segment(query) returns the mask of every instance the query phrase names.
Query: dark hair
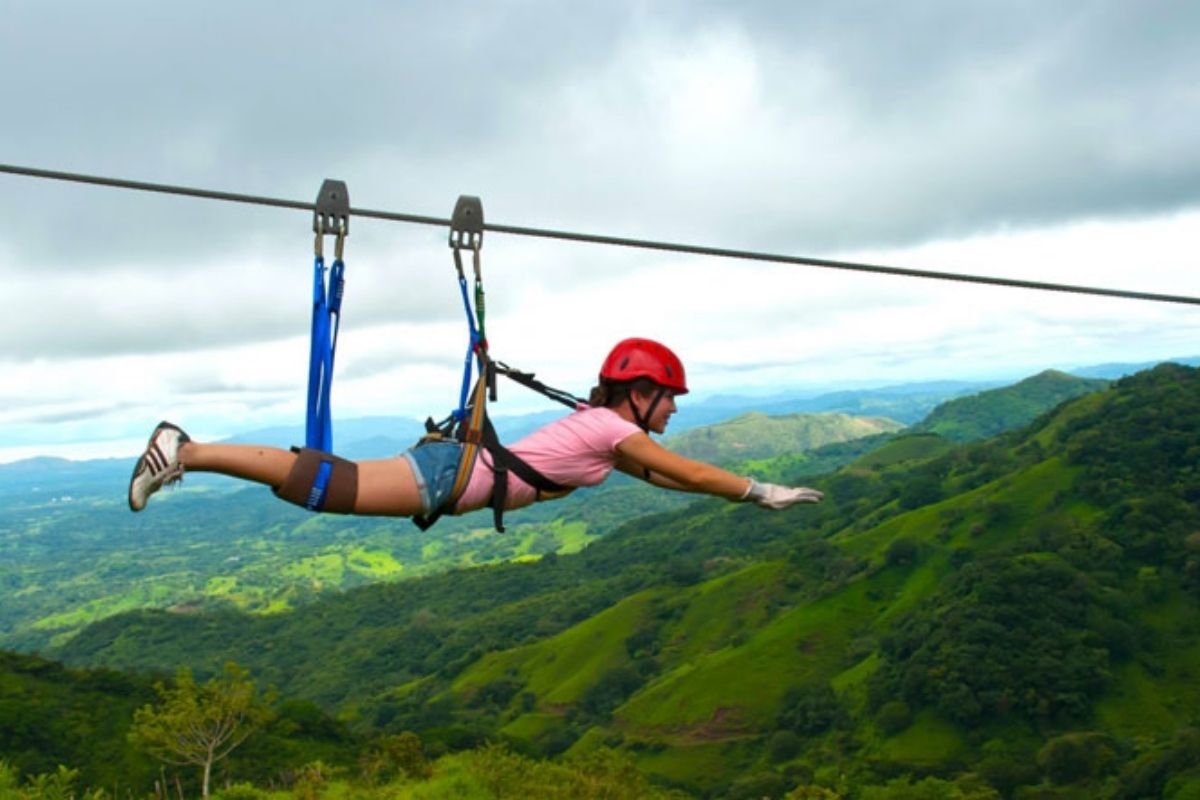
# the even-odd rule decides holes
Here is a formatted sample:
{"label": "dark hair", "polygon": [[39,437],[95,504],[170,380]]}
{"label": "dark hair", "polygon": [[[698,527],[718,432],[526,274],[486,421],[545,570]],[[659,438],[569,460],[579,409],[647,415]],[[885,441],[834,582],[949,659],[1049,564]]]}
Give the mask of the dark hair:
{"label": "dark hair", "polygon": [[595,407],[614,407],[625,401],[633,392],[650,393],[659,388],[658,384],[647,378],[642,377],[629,381],[620,382],[604,380],[590,390],[588,405]]}

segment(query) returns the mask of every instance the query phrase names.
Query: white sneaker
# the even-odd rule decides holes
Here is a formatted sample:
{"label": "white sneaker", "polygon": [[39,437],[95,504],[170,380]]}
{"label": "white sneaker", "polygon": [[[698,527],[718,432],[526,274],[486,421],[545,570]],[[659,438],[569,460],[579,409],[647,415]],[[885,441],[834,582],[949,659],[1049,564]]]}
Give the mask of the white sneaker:
{"label": "white sneaker", "polygon": [[184,469],[178,458],[179,445],[190,441],[190,437],[181,429],[171,423],[163,421],[154,430],[143,453],[137,462],[130,481],[128,499],[130,509],[136,513],[145,507],[150,496],[159,490],[163,485],[177,482],[183,477]]}

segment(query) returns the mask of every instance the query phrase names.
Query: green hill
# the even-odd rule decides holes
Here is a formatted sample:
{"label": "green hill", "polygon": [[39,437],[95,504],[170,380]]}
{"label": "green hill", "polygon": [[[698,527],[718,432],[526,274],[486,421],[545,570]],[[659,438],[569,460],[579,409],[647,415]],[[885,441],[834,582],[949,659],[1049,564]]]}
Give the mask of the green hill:
{"label": "green hill", "polygon": [[1200,448],[1200,371],[1166,365],[1067,403],[1022,430],[954,448],[932,435],[898,437],[815,483],[829,493],[826,503],[777,514],[710,501],[632,522],[577,554],[491,566],[352,591],[271,617],[138,611],[89,626],[61,651],[70,662],[145,669],[185,662],[204,672],[232,657],[290,694],[313,698],[362,730],[417,730],[429,740],[454,749],[497,737],[542,754],[620,747],[657,778],[721,796],[751,786],[767,797],[807,783],[869,797],[1189,797],[1200,788],[1200,682]]}
{"label": "green hill", "polygon": [[682,434],[668,437],[664,443],[669,449],[691,458],[718,463],[770,458],[782,455],[812,451],[822,446],[900,430],[904,425],[888,419],[871,417],[855,417],[837,413],[807,414],[793,414],[774,416],[758,413],[749,413],[723,423],[694,429]]}
{"label": "green hill", "polygon": [[933,432],[953,441],[964,442],[987,438],[1032,422],[1036,417],[1071,399],[1105,388],[1110,382],[1106,380],[1080,378],[1058,371],[1048,370],[1009,386],[985,391],[977,394],[947,401],[934,409],[925,419],[913,426],[912,431]]}

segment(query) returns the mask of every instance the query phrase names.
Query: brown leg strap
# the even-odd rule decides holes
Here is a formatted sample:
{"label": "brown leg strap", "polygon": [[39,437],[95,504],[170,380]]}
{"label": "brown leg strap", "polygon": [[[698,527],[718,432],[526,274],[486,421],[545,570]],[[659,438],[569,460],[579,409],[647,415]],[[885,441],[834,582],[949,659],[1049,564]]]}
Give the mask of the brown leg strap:
{"label": "brown leg strap", "polygon": [[354,462],[312,448],[292,448],[297,454],[296,461],[283,484],[274,490],[275,494],[282,499],[313,511],[321,511],[329,513],[352,513],[357,495],[358,467]]}

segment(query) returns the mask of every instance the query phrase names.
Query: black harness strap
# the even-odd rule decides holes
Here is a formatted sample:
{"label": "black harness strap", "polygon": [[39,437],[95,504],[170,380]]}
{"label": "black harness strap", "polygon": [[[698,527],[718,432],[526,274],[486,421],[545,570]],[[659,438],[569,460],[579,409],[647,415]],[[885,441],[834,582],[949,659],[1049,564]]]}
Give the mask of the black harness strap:
{"label": "black harness strap", "polygon": [[668,390],[660,387],[649,406],[644,414],[640,413],[633,401],[632,395],[627,397],[627,403],[638,426],[646,433],[650,433],[649,422],[658,406],[665,397]]}
{"label": "black harness strap", "polygon": [[[573,395],[566,391],[549,386],[535,378],[535,373],[517,370],[502,362],[493,362],[493,374],[500,374],[521,385],[569,407],[574,409],[582,405],[587,405],[587,401]],[[495,399],[494,389],[491,398]]]}
{"label": "black harness strap", "polygon": [[485,464],[493,471],[494,483],[489,505],[493,511],[494,526],[498,532],[504,533],[503,516],[508,493],[508,473],[511,472],[527,484],[533,487],[537,493],[537,501],[550,496],[561,496],[572,491],[573,487],[563,485],[549,479],[510,450],[501,445],[490,419],[485,419],[481,446],[491,457],[491,464]]}
{"label": "black harness strap", "polygon": [[[494,485],[488,505],[493,511],[494,526],[498,532],[504,533],[503,516],[508,493],[510,472],[535,489],[538,501],[567,494],[575,488],[554,482],[501,444],[490,418],[484,408],[476,428],[452,415],[439,424],[430,419],[425,423],[428,433],[420,443],[439,441],[458,441],[466,446],[473,444],[490,455],[490,463],[483,462],[494,474]],[[498,373],[574,409],[585,402],[562,390],[555,389],[535,379],[533,373],[522,372],[484,358],[487,367],[476,386],[471,410],[486,403],[484,388],[490,389],[486,394],[494,394],[494,376]],[[457,502],[471,470],[479,465],[475,458],[463,463],[457,481],[463,485],[450,495],[442,505],[427,515],[416,515],[412,517],[414,523],[423,531],[432,527],[443,514],[450,511]]]}

